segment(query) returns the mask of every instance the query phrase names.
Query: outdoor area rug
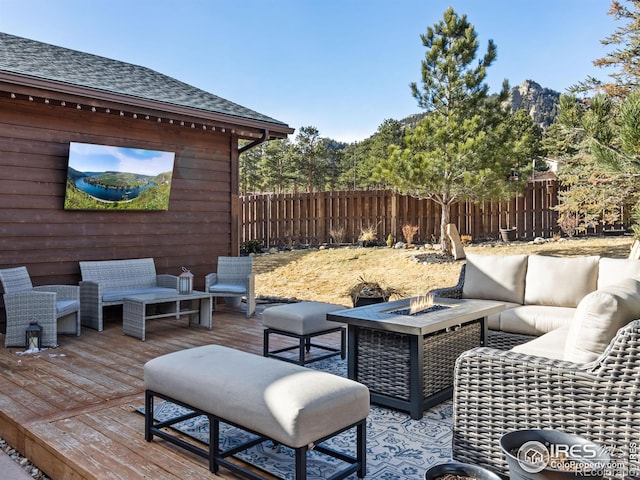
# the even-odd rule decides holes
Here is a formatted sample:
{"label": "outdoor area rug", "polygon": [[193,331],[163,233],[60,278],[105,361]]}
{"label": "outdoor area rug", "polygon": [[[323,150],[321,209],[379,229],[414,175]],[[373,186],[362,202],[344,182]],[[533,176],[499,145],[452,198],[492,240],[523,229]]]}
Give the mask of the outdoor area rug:
{"label": "outdoor area rug", "polygon": [[[425,412],[422,419],[413,421],[407,413],[372,405],[367,421],[367,478],[379,480],[414,479],[423,479],[425,471],[432,465],[451,461],[452,420],[452,403],[448,401]],[[294,479],[294,451],[288,448],[268,441],[237,455],[250,463],[256,465],[277,476],[287,479]],[[307,479],[325,479],[335,471],[344,467],[345,463],[312,450],[308,455]],[[203,443],[208,443],[209,423],[204,415],[174,426],[181,432]],[[356,439],[355,429],[351,429],[323,443],[328,447],[354,456]],[[221,449],[230,448],[254,437],[248,433],[233,427],[221,424]],[[308,367],[346,376],[346,361],[334,358],[309,364]],[[154,415],[159,422],[186,412],[183,407],[164,401],[155,406]],[[356,473],[347,478],[357,479]]]}

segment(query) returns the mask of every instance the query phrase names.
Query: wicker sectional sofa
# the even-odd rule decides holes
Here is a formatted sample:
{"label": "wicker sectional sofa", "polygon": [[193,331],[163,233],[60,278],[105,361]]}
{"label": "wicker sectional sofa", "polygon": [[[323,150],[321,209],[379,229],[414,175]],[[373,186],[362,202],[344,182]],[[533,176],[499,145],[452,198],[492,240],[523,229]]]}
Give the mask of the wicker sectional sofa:
{"label": "wicker sectional sofa", "polygon": [[508,308],[490,321],[491,332],[489,346],[469,350],[457,358],[454,375],[454,414],[453,459],[482,466],[504,476],[508,476],[508,466],[499,445],[499,438],[507,432],[524,429],[556,429],[579,435],[608,448],[614,460],[612,478],[634,477],[640,474],[640,457],[637,453],[640,418],[640,293],[640,261],[599,257],[542,258],[532,256],[468,257],[458,287],[436,291],[442,295],[478,298],[490,297],[505,302]]}
{"label": "wicker sectional sofa", "polygon": [[103,307],[113,305],[122,305],[125,297],[129,295],[167,291],[176,292],[178,279],[176,275],[162,274],[157,274],[153,258],[79,262],[82,276],[80,287],[81,323],[85,326],[101,331],[103,330]]}
{"label": "wicker sectional sofa", "polygon": [[539,255],[467,255],[466,264],[462,267],[458,284],[452,287],[437,289],[430,292],[439,297],[484,299],[505,302],[505,310],[488,318],[489,337],[488,346],[503,349],[509,349],[552,332],[556,333],[546,336],[544,341],[527,345],[527,353],[533,354],[535,348],[540,347],[540,352],[548,356],[552,353],[561,357],[566,336],[561,329],[569,327],[580,303],[587,295],[599,289],[617,284],[622,279],[640,277],[640,261],[594,256],[570,257],[554,257]]}

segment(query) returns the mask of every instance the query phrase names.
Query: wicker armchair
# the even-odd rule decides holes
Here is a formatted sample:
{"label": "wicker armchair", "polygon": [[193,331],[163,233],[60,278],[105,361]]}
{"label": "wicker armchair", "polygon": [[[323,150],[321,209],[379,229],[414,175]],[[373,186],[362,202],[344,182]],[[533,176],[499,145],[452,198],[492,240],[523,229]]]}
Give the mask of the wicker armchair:
{"label": "wicker armchair", "polygon": [[245,296],[247,305],[246,314],[247,318],[251,316],[255,311],[255,276],[252,270],[253,266],[253,261],[252,257],[218,257],[217,268],[216,273],[210,273],[205,276],[205,291],[212,294],[215,297],[236,298],[239,300]]}
{"label": "wicker armchair", "polygon": [[0,270],[0,278],[4,291],[4,301],[6,313],[6,324],[5,347],[20,347],[25,346],[25,332],[28,325],[34,321],[42,327],[42,346],[57,347],[57,333],[63,333],[79,335],[81,330],[80,319],[79,287],[71,285],[47,285],[33,287],[31,279],[25,266]]}
{"label": "wicker armchair", "polygon": [[482,466],[502,475],[507,475],[508,468],[498,440],[503,434],[516,429],[556,429],[583,436],[610,449],[615,460],[623,465],[624,475],[636,476],[640,474],[640,456],[637,451],[640,443],[638,431],[640,427],[640,320],[635,320],[619,330],[604,353],[594,362],[584,365],[481,347],[465,352],[457,359],[454,376],[454,417],[453,456],[455,460]]}

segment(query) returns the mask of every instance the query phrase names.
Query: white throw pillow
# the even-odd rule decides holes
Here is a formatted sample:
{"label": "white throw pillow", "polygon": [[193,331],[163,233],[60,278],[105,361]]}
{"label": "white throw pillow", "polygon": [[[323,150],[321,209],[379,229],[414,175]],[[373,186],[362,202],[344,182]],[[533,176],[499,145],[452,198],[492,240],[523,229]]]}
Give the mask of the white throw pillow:
{"label": "white throw pillow", "polygon": [[527,269],[527,255],[514,255],[510,256],[494,255],[467,255],[467,258],[462,298],[485,299],[522,304],[524,297],[524,282]]}
{"label": "white throw pillow", "polygon": [[614,337],[618,330],[628,323],[640,317],[640,281],[633,279],[626,279],[616,284],[595,291],[584,297],[577,307],[575,315],[570,324],[563,359],[578,363],[586,363],[596,360],[604,351]]}
{"label": "white throw pillow", "polygon": [[598,256],[569,257],[554,257],[538,255],[530,255],[528,261],[524,303],[530,305],[539,305],[569,307],[575,308],[586,295],[596,290],[598,271]]}

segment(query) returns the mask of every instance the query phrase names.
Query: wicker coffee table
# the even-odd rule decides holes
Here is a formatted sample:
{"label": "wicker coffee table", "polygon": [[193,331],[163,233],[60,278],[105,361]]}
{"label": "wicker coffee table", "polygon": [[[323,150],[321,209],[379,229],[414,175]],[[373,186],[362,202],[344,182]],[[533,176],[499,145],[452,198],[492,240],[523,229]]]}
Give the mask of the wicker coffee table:
{"label": "wicker coffee table", "polygon": [[200,325],[206,327],[210,330],[212,326],[212,295],[205,292],[193,291],[189,294],[168,293],[164,292],[132,295],[124,298],[123,307],[123,333],[140,339],[144,341],[146,337],[146,321],[152,319],[173,317],[177,318],[187,314],[189,318],[189,325]]}
{"label": "wicker coffee table", "polygon": [[348,327],[348,377],[364,384],[370,389],[371,402],[408,412],[413,419],[420,419],[425,410],[451,397],[452,391],[454,362],[462,352],[484,344],[486,336],[486,317],[504,309],[504,304],[495,301],[436,299],[440,309],[412,316],[407,313],[410,299],[393,301],[333,312],[327,315],[327,320],[346,323]]}

